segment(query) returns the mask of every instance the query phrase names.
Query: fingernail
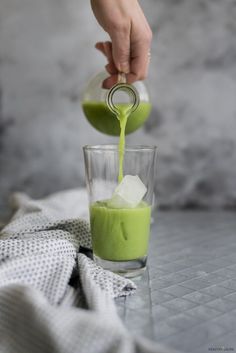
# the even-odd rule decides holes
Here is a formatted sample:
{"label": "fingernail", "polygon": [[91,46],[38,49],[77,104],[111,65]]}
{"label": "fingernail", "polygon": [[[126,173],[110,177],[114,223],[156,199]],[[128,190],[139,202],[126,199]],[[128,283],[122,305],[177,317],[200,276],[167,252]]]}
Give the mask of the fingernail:
{"label": "fingernail", "polygon": [[119,71],[124,73],[127,74],[128,74],[130,69],[129,68],[129,63],[127,62],[125,63],[121,63],[119,66]]}

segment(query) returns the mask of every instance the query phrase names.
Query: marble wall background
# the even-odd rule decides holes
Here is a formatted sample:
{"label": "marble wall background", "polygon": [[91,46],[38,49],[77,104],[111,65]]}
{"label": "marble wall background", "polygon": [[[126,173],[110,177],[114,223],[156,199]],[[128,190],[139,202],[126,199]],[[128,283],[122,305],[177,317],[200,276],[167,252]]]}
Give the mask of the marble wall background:
{"label": "marble wall background", "polygon": [[[158,204],[163,207],[236,207],[236,201],[236,0],[141,0],[142,5],[154,32],[151,69],[148,82],[154,107],[149,120],[144,128],[128,137],[128,142],[157,144],[159,148],[156,189]],[[81,146],[87,143],[110,143],[118,140],[101,134],[91,128],[83,116],[80,105],[83,88],[90,77],[101,69],[105,63],[104,58],[92,48],[95,42],[106,37],[93,18],[88,1],[76,0],[1,0],[0,7],[0,214],[6,214],[6,203],[10,193],[16,190],[24,191],[35,197],[40,197],[54,191],[84,185],[84,173]]]}

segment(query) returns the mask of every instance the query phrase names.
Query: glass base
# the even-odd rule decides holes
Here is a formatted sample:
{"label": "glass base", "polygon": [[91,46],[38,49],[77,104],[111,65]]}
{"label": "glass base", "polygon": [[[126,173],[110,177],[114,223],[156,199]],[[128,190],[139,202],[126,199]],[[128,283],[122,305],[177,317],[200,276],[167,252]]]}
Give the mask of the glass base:
{"label": "glass base", "polygon": [[145,272],[146,268],[147,256],[142,257],[137,259],[125,261],[114,261],[104,260],[99,257],[93,254],[93,258],[97,265],[101,266],[103,269],[112,271],[113,272],[123,276],[127,278],[130,278],[142,275]]}

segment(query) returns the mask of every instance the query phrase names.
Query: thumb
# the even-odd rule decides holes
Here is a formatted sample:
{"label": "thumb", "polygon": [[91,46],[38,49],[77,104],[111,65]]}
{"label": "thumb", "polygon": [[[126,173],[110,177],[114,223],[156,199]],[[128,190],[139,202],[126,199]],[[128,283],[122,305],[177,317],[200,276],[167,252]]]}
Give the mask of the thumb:
{"label": "thumb", "polygon": [[114,63],[116,67],[119,72],[129,73],[130,71],[130,36],[128,31],[124,33],[119,32],[115,32],[111,37],[112,43],[112,54]]}

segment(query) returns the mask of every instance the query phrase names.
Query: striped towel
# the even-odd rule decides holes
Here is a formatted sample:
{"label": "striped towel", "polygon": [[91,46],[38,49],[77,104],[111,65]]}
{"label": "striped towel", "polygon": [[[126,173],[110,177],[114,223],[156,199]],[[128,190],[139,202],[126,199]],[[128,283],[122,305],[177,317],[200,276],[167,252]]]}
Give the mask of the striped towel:
{"label": "striped towel", "polygon": [[0,353],[39,353],[112,352],[116,353],[149,352],[163,352],[163,349],[143,339],[134,337],[125,329],[116,312],[113,298],[129,295],[135,291],[135,285],[129,280],[98,267],[91,259],[82,253],[80,249],[91,249],[91,244],[87,208],[86,191],[83,189],[61,192],[41,200],[34,200],[23,194],[15,194],[12,201],[15,212],[9,224],[3,228],[0,234]]}

